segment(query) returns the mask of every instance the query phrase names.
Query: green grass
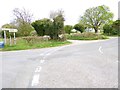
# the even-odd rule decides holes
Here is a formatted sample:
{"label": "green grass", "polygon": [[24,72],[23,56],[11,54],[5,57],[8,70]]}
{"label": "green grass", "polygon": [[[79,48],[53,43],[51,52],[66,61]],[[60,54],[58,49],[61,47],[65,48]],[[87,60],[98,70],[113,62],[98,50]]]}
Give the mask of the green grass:
{"label": "green grass", "polygon": [[30,49],[42,48],[53,47],[60,46],[72,43],[68,41],[51,41],[53,40],[47,41],[36,41],[28,43],[26,40],[22,39],[18,39],[17,42],[17,44],[15,45],[10,46],[9,44],[5,45],[5,47],[1,49],[0,50],[5,51],[19,50],[23,50]]}
{"label": "green grass", "polygon": [[0,38],[0,41],[3,41],[3,38]]}
{"label": "green grass", "polygon": [[67,38],[67,39],[76,40],[95,40],[104,39],[108,39],[108,37],[104,35],[97,34],[89,32],[85,33],[79,34],[68,35]]}

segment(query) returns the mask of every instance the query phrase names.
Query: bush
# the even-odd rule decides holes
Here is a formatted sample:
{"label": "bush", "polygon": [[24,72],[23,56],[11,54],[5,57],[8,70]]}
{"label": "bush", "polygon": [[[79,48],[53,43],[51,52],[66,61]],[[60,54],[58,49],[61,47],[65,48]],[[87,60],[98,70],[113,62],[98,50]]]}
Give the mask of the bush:
{"label": "bush", "polygon": [[94,40],[103,39],[107,39],[107,37],[103,35],[98,34],[90,32],[86,32],[82,33],[78,33],[70,35],[67,35],[68,40],[69,39],[76,40]]}
{"label": "bush", "polygon": [[32,23],[32,25],[36,31],[39,37],[40,36],[49,35],[51,32],[52,25],[52,21],[50,19],[44,18],[45,19],[37,20],[36,21]]}
{"label": "bush", "polygon": [[113,30],[111,29],[113,29],[112,26],[113,25],[105,24],[103,27],[103,33],[107,35],[112,35],[113,34]]}
{"label": "bush", "polygon": [[31,32],[30,35],[31,36],[37,36],[37,32],[35,30]]}
{"label": "bush", "polygon": [[76,24],[75,26],[74,24],[74,29],[76,29],[76,30],[81,32],[82,34],[85,30],[85,27],[81,24]]}
{"label": "bush", "polygon": [[119,30],[120,26],[120,20],[117,20],[115,21],[111,24],[105,24],[103,27],[103,33],[106,35],[119,35],[120,37],[120,30],[119,32],[120,28]]}
{"label": "bush", "polygon": [[38,36],[40,37],[34,36],[26,36],[28,37],[23,37],[21,38],[27,42],[27,43],[32,44],[42,41],[44,41],[43,37]]}
{"label": "bush", "polygon": [[30,36],[30,33],[35,30],[34,29],[29,23],[23,23],[25,24],[20,24],[17,29],[18,29],[18,32],[15,34],[18,36]]}
{"label": "bush", "polygon": [[64,26],[65,33],[70,34],[72,29],[74,28],[70,25],[65,25],[67,26]]}

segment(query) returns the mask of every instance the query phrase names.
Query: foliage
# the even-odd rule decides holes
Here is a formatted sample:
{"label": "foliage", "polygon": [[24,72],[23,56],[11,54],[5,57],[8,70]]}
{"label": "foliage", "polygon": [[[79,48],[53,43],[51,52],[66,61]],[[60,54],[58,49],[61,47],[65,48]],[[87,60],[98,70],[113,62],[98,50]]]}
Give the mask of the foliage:
{"label": "foliage", "polygon": [[78,33],[70,35],[67,36],[68,39],[77,40],[94,40],[103,39],[107,39],[109,38],[103,35],[97,34],[90,32],[85,32],[83,33]]}
{"label": "foliage", "polygon": [[37,32],[35,30],[31,32],[30,35],[31,36],[37,36]]}
{"label": "foliage", "polygon": [[64,21],[63,12],[60,10],[61,11],[53,12],[50,14],[51,20],[46,18],[40,20],[36,20],[36,21],[32,23],[32,25],[36,31],[39,36],[49,35],[51,39],[57,40],[61,39],[59,38],[59,34],[63,34],[64,32],[64,28],[63,30],[64,26]]}
{"label": "foliage", "polygon": [[108,7],[104,5],[101,6],[95,7],[94,7],[87,9],[84,14],[80,19],[80,22],[86,25],[86,27],[91,28],[93,28],[95,31],[95,33],[98,33],[98,29],[103,25],[107,23],[112,20],[113,16],[113,13],[111,13],[109,7]]}
{"label": "foliage", "polygon": [[113,25],[113,30],[115,30],[117,36],[118,34],[120,37],[120,20],[117,20],[113,22],[112,27]]}
{"label": "foliage", "polygon": [[51,39],[58,40],[59,38],[59,34],[64,34],[64,17],[63,13],[65,13],[61,10],[57,10],[59,11],[53,12],[50,13],[50,17],[53,21],[53,25],[51,34],[50,35]]}
{"label": "foliage", "polygon": [[5,24],[1,27],[4,28],[9,28],[13,29],[17,27],[16,26],[11,24]]}
{"label": "foliage", "polygon": [[103,27],[103,33],[107,35],[111,35],[112,31],[112,26],[108,24],[105,24]]}
{"label": "foliage", "polygon": [[50,35],[52,31],[52,21],[50,19],[44,18],[45,19],[37,20],[36,21],[32,23],[32,25],[36,31],[38,35],[39,36]]}
{"label": "foliage", "polygon": [[72,29],[73,29],[73,26],[69,25],[65,25],[64,27],[65,33],[70,34]]}
{"label": "foliage", "polygon": [[[11,23],[9,24],[5,24],[1,27],[4,28],[16,29],[17,27]],[[10,34],[11,34],[12,37],[14,35],[10,33],[9,32],[8,30],[6,33],[6,37],[9,38]],[[3,38],[4,36],[4,31],[1,32],[2,36]]]}
{"label": "foliage", "polygon": [[29,23],[23,23],[19,24],[20,25],[16,28],[18,29],[17,36],[30,36],[30,33],[35,30],[34,29]]}
{"label": "foliage", "polygon": [[40,48],[54,47],[63,45],[70,44],[70,42],[66,41],[63,42],[59,41],[52,41],[54,40],[47,41],[41,40],[40,37],[34,37],[36,38],[32,38],[30,42],[29,42],[22,38],[17,38],[17,44],[15,45],[9,46],[9,44],[5,45],[5,46],[2,50],[2,51],[6,51],[19,50],[31,49]]}
{"label": "foliage", "polygon": [[74,29],[76,29],[76,30],[81,32],[82,34],[85,30],[85,29],[84,25],[80,24],[76,24],[74,25]]}
{"label": "foliage", "polygon": [[103,27],[103,33],[107,35],[120,35],[120,28],[119,30],[120,26],[120,20],[117,20],[115,21],[111,24],[105,24]]}

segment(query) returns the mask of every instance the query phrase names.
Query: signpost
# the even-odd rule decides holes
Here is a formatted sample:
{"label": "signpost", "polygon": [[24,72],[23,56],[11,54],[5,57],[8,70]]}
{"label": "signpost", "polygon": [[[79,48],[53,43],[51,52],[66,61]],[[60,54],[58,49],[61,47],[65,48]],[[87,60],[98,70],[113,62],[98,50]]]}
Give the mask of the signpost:
{"label": "signpost", "polygon": [[[14,35],[14,44],[16,44],[16,42],[15,33],[19,30],[15,29],[3,28],[0,29],[0,30],[4,31],[4,42],[6,45],[6,31],[9,31],[9,33],[13,33]],[[10,47],[12,45],[11,40],[11,34],[10,37]]]}

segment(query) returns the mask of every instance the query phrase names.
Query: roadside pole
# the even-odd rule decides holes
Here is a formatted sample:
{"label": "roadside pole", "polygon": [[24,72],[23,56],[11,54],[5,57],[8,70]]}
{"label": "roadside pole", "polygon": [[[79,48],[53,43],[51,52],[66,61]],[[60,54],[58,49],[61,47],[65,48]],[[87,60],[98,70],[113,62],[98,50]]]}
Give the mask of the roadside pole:
{"label": "roadside pole", "polygon": [[4,42],[6,45],[6,31],[4,29]]}

